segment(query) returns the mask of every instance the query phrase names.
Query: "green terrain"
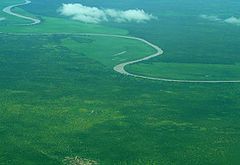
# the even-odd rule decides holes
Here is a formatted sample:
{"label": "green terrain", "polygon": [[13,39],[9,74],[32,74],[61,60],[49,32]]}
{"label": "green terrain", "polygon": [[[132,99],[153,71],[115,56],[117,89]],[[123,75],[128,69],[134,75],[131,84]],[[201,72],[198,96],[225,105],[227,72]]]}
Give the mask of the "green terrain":
{"label": "green terrain", "polygon": [[[116,23],[92,24],[81,23],[61,16],[56,12],[61,3],[70,1],[60,2],[53,0],[46,6],[47,0],[33,0],[31,4],[14,9],[13,11],[25,15],[41,19],[42,23],[32,26],[19,25],[29,21],[0,12],[0,16],[7,19],[0,22],[0,165],[33,165],[54,164],[72,165],[79,160],[94,161],[90,164],[116,165],[238,165],[240,161],[240,83],[180,83],[156,81],[131,77],[115,72],[112,68],[118,64],[147,56],[156,52],[151,47],[140,41],[114,37],[84,35],[80,33],[91,33],[114,34],[141,37],[161,47],[165,51],[162,56],[137,64],[127,66],[126,70],[132,73],[147,76],[191,80],[240,80],[240,51],[239,46],[240,26],[209,22],[198,17],[202,11],[191,9],[203,3],[188,0],[183,3],[178,0],[171,2],[164,0],[143,1],[138,8],[146,7],[159,18],[148,24],[124,24],[120,25]],[[207,5],[202,5],[203,11],[208,13],[212,7],[217,14],[220,10],[225,17],[224,3],[238,14],[238,10],[234,6],[240,6],[235,0],[223,1],[216,7],[215,0]],[[109,0],[105,0],[103,4],[108,8],[119,6],[125,9],[126,2],[113,2]],[[23,2],[20,0],[3,0],[0,5],[1,9],[7,6]],[[90,0],[89,5],[102,3],[100,0],[94,1]],[[136,4],[136,0],[129,0],[130,5]],[[181,18],[182,22],[175,21]],[[158,11],[158,6],[162,11]]]}

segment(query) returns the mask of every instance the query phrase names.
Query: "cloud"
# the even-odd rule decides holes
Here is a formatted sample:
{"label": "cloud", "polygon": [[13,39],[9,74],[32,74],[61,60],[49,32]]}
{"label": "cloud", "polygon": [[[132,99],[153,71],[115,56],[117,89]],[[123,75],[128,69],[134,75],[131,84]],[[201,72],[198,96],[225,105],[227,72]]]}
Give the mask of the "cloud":
{"label": "cloud", "polygon": [[2,17],[0,17],[0,21],[3,21],[7,18]]}
{"label": "cloud", "polygon": [[221,20],[218,16],[210,15],[203,15],[205,14],[199,16],[202,18],[210,21],[221,21]]}
{"label": "cloud", "polygon": [[149,21],[152,19],[156,19],[157,18],[152,15],[144,12],[146,11],[137,9],[135,10],[128,10],[124,11],[111,9],[106,9],[108,10],[105,10],[106,15],[107,15],[112,18],[115,22],[120,22],[118,23],[125,22],[136,22],[140,23],[144,22]]}
{"label": "cloud", "polygon": [[71,17],[72,19],[87,23],[98,23],[112,21],[120,23],[125,22],[134,22],[141,23],[152,20],[152,19],[156,19],[156,17],[152,15],[147,13],[143,10],[137,9],[126,10],[106,9],[100,9],[96,7],[89,7],[78,3],[79,4],[63,4],[58,11],[62,15]]}
{"label": "cloud", "polygon": [[231,24],[240,25],[240,18],[232,17],[225,19],[224,22],[227,23]]}
{"label": "cloud", "polygon": [[72,19],[77,20],[88,23],[98,23],[103,21],[107,21],[107,18],[105,12],[95,7],[90,7],[84,6],[80,4],[63,4],[61,8],[60,7],[59,12],[63,15],[72,17]]}
{"label": "cloud", "polygon": [[200,15],[201,18],[211,21],[216,22],[220,22],[230,24],[236,25],[240,25],[240,18],[234,17],[234,16],[224,19],[217,17],[219,16],[207,15]]}

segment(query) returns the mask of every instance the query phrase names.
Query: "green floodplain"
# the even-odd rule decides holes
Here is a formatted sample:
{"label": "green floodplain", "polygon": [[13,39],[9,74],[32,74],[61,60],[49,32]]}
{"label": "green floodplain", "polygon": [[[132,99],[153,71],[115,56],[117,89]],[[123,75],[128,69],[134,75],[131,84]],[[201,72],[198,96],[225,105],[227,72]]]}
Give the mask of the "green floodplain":
{"label": "green floodplain", "polygon": [[[231,10],[235,15],[240,14],[238,10],[240,3],[235,0],[207,1],[196,2],[192,0],[179,1],[155,0],[150,1],[144,0],[140,3],[136,0],[130,0],[129,4],[125,2],[113,2],[109,0],[90,0],[86,5],[93,6],[101,4],[108,8],[145,8],[157,16],[159,20],[154,20],[144,24],[126,23],[121,24],[115,23],[91,24],[81,23],[59,15],[57,10],[63,2],[70,4],[69,0],[60,1],[34,0],[30,5],[14,8],[14,12],[41,19],[40,25],[28,26],[19,25],[31,22],[9,15],[1,11],[0,16],[5,18],[0,24],[0,165],[33,165],[54,164],[72,165],[77,158],[84,161],[93,160],[92,164],[117,165],[239,165],[240,158],[240,83],[178,83],[147,80],[121,75],[113,70],[114,65],[148,56],[156,51],[152,48],[139,41],[113,37],[81,35],[78,33],[92,33],[115,34],[141,37],[161,47],[164,51],[163,55],[141,63],[127,66],[125,70],[141,75],[174,79],[193,80],[240,80],[240,26],[214,22],[199,18],[199,14],[215,14],[220,13],[220,17],[229,17],[227,8]],[[4,0],[0,4],[1,9],[7,6],[23,2],[23,0]]]}

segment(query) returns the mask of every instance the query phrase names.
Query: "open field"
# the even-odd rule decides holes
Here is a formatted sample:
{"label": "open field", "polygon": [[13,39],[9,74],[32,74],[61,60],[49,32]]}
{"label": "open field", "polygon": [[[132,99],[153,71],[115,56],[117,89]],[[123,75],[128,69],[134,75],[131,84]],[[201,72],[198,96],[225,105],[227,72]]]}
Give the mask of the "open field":
{"label": "open field", "polygon": [[[100,36],[91,36],[71,34],[62,34],[42,35],[42,33],[101,33],[127,35],[134,33],[130,28],[123,29],[107,25],[97,25],[85,24],[46,14],[40,17],[43,22],[35,26],[16,26],[23,20],[9,16],[7,24],[0,24],[0,59],[0,164],[7,164],[11,165],[20,164],[68,164],[72,161],[90,161],[105,165],[151,165],[158,164],[171,165],[216,164],[221,165],[230,164],[237,165],[240,160],[240,119],[240,84],[191,84],[154,81],[125,76],[116,72],[111,68],[120,63],[144,57],[155,52],[152,48],[141,42],[129,39]],[[199,79],[204,80],[208,79],[215,80],[219,78],[226,80],[237,79],[239,70],[238,59],[234,60],[237,52],[232,44],[232,50],[214,54],[213,57],[219,55],[219,58],[207,60],[212,54],[206,51],[206,57],[201,58],[198,54],[188,57],[192,49],[187,49],[174,58],[174,54],[169,56],[167,48],[164,55],[143,63],[128,66],[127,70],[140,74],[173,78]],[[163,41],[163,48],[168,47],[176,33],[168,36],[162,35],[163,39],[158,40],[150,35],[139,32],[153,43]],[[173,52],[178,51],[178,44],[173,44],[169,51]],[[21,9],[13,9],[29,16],[34,15]],[[10,6],[18,1],[11,0],[3,3]],[[51,6],[47,6],[47,11],[52,10]],[[32,1],[41,4],[45,1]],[[183,63],[184,59],[188,59],[186,63]],[[54,0],[50,3],[59,3]],[[233,53],[227,56],[228,51]],[[138,28],[135,33],[142,30]],[[162,29],[156,32],[162,33]],[[199,63],[193,63],[200,59]],[[205,44],[206,48],[212,49]]]}
{"label": "open field", "polygon": [[180,63],[182,64],[176,63],[152,63],[148,63],[128,66],[126,70],[130,72],[152,77],[160,77],[168,79],[187,80],[218,81],[218,80],[229,81],[240,80],[240,76],[239,73],[240,69],[240,65],[238,64],[234,65],[228,64],[187,64]]}
{"label": "open field", "polygon": [[[44,162],[51,164],[57,164],[68,156],[78,156],[95,160],[103,164],[145,164],[149,161],[167,164],[179,164],[184,162],[188,164],[206,162],[220,163],[239,160],[234,156],[237,152],[239,134],[238,130],[239,116],[238,108],[240,104],[234,98],[239,94],[238,85],[200,85],[172,84],[133,79],[119,75],[110,68],[97,61],[90,58],[86,55],[77,53],[63,46],[53,46],[60,45],[62,37],[53,36],[43,37],[2,36],[1,55],[1,96],[1,147],[0,151],[3,155],[3,161],[11,160],[9,164],[23,163],[27,161],[31,164],[40,164]],[[26,44],[29,44],[29,49],[24,49]],[[216,91],[221,91],[216,98]],[[20,45],[18,42],[20,37],[22,41]],[[84,37],[81,42],[86,42]],[[174,153],[171,148],[174,147]]]}

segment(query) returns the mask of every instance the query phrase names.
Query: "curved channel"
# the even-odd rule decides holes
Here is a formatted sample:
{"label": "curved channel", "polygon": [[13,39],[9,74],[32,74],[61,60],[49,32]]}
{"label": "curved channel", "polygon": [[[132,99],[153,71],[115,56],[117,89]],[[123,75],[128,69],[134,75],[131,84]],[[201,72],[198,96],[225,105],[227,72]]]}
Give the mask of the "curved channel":
{"label": "curved channel", "polygon": [[[63,34],[70,35],[80,35],[99,36],[112,37],[128,39],[132,40],[136,40],[142,42],[155,49],[157,51],[156,52],[152,54],[142,58],[135,60],[122,63],[121,63],[117,65],[113,68],[114,70],[115,71],[123,75],[150,80],[162,81],[169,82],[188,83],[240,83],[240,80],[190,80],[172,79],[157,77],[146,76],[137,74],[131,73],[126,70],[126,66],[139,63],[154,58],[163,54],[163,50],[161,48],[146,40],[141,38],[129,36],[119,35],[104,34],[90,33],[42,33],[41,35]],[[30,4],[32,2],[28,0],[24,0],[26,1],[23,3],[9,6],[3,9],[4,12],[17,17],[33,21],[33,23],[27,25],[33,25],[38,24],[42,21],[41,20],[25,16],[15,13],[11,11],[12,8],[24,5]],[[33,34],[21,34],[24,35],[35,35]]]}
{"label": "curved channel", "polygon": [[4,8],[2,11],[10,15],[11,15],[24,19],[32,21],[32,23],[26,24],[23,25],[35,25],[41,23],[41,20],[33,18],[26,16],[20,15],[22,14],[14,13],[12,10],[13,8],[29,4],[32,2],[28,0],[24,0],[26,1],[23,3],[18,4],[9,6]]}

